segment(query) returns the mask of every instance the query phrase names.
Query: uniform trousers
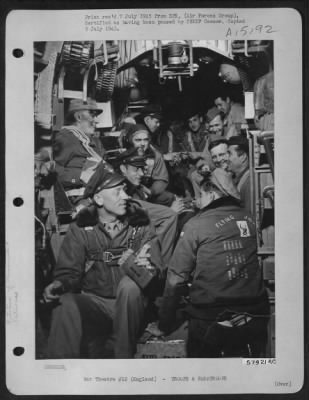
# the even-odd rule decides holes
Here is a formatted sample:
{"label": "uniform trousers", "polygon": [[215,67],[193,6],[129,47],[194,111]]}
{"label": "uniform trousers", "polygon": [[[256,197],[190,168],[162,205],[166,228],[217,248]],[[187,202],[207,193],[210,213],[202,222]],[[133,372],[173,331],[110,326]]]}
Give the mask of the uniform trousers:
{"label": "uniform trousers", "polygon": [[264,357],[267,340],[267,332],[268,318],[262,317],[254,317],[245,325],[234,327],[228,327],[218,324],[215,319],[204,320],[206,319],[191,318],[189,321],[188,344],[188,356],[192,358],[206,358],[229,357]]}
{"label": "uniform trousers", "polygon": [[61,296],[59,303],[53,311],[50,335],[48,341],[48,358],[54,359],[69,358],[80,358],[81,352],[82,341],[88,328],[92,325],[97,327],[98,331],[102,332],[102,337],[114,336],[114,357],[126,359],[134,356],[136,349],[136,342],[140,334],[143,327],[143,320],[146,303],[146,299],[139,288],[133,280],[126,276],[121,279],[117,291],[116,299],[107,298],[101,297],[91,293],[67,293]]}

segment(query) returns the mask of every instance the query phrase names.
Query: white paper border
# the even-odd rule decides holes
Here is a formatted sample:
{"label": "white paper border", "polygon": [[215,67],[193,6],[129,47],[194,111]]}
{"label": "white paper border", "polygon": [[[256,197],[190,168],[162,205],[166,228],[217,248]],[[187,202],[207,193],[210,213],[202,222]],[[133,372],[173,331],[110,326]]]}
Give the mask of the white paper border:
{"label": "white paper border", "polygon": [[[254,32],[240,37],[236,32],[243,24],[221,24],[183,25],[180,29],[175,25],[147,26],[129,26],[118,32],[84,32],[84,20],[86,14],[133,13],[145,12],[150,13],[189,12],[185,9],[109,10],[13,11],[8,14],[6,25],[6,240],[6,334],[7,388],[15,394],[181,394],[246,393],[289,393],[299,391],[303,384],[304,341],[303,336],[303,269],[302,114],[302,22],[298,12],[288,8],[260,9],[190,9],[195,13],[237,13],[240,19],[245,19],[245,26],[271,25],[276,32],[271,34]],[[275,212],[276,228],[276,365],[245,366],[240,359],[176,359],[140,360],[35,360],[34,302],[34,218],[33,157],[34,153],[33,90],[33,41],[153,39],[225,39],[228,27],[232,29],[232,39],[263,39],[274,40],[275,97],[275,156],[276,208]],[[171,376],[187,377],[210,376],[227,376],[227,380],[209,381],[171,382]],[[84,377],[120,377],[127,376],[129,383],[85,381]],[[131,382],[131,377],[155,377],[157,382]],[[25,354],[19,357],[13,355],[12,350],[16,345],[26,348]],[[24,58],[14,58],[11,51],[16,47],[24,50]],[[22,197],[25,204],[21,207],[14,207],[12,202],[15,197]],[[275,382],[288,382],[288,385],[279,385]]]}

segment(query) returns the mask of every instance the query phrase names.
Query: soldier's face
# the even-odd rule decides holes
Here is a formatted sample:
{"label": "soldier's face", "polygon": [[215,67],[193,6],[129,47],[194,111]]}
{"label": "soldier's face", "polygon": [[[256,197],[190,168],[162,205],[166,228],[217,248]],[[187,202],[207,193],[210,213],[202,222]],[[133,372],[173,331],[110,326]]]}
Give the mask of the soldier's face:
{"label": "soldier's face", "polygon": [[133,136],[132,141],[132,143],[135,149],[136,148],[138,151],[138,155],[144,155],[145,151],[148,149],[150,140],[147,132],[138,132]]}
{"label": "soldier's face", "polygon": [[239,156],[238,152],[237,151],[237,146],[233,145],[232,145],[228,147],[228,151],[229,161],[228,159],[229,168],[232,172],[236,172],[242,167],[243,161],[243,155]]}
{"label": "soldier's face", "polygon": [[217,134],[222,135],[223,131],[223,123],[222,119],[220,115],[218,115],[211,121],[210,122],[208,128],[211,133],[213,133]]}
{"label": "soldier's face", "polygon": [[125,165],[121,166],[121,170],[123,174],[134,186],[138,186],[141,184],[141,180],[144,175],[144,169],[141,167],[137,167],[132,165],[128,165],[124,166]]}
{"label": "soldier's face", "polygon": [[106,213],[113,216],[121,216],[127,213],[126,212],[127,200],[129,197],[125,191],[127,185],[123,184],[113,188],[105,189],[101,190],[100,192],[95,195],[95,200],[98,205],[103,207]]}
{"label": "soldier's face", "polygon": [[86,110],[84,110],[78,113],[78,120],[80,127],[80,128],[85,134],[90,135],[94,133],[95,132],[96,122],[96,113],[92,111]]}
{"label": "soldier's face", "polygon": [[210,151],[211,156],[214,163],[217,168],[221,168],[225,170],[227,170],[229,166],[229,161],[228,148],[227,144],[223,143],[220,144],[212,148]]}
{"label": "soldier's face", "polygon": [[216,100],[215,98],[215,104],[219,111],[226,115],[230,110],[230,100],[227,96],[226,100],[224,100],[220,97],[219,96]]}
{"label": "soldier's face", "polygon": [[160,126],[160,120],[154,117],[148,116],[144,120],[146,124],[151,133],[154,133]]}
{"label": "soldier's face", "polygon": [[202,118],[198,115],[196,115],[188,119],[188,125],[190,130],[195,133],[196,131],[197,133],[200,128],[202,123]]}

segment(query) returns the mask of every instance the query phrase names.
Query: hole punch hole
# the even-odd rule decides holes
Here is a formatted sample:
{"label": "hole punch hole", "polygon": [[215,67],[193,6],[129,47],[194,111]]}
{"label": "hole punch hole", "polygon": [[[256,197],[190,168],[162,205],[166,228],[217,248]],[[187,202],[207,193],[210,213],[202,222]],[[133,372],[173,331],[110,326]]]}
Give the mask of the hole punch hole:
{"label": "hole punch hole", "polygon": [[14,206],[19,207],[23,205],[24,203],[23,199],[21,197],[17,197],[13,199],[13,202]]}
{"label": "hole punch hole", "polygon": [[15,50],[14,48],[12,53],[15,58],[21,58],[24,54],[23,50],[19,48],[16,48]]}
{"label": "hole punch hole", "polygon": [[19,356],[23,355],[25,350],[24,351],[24,347],[16,347],[13,349],[13,353],[15,356]]}

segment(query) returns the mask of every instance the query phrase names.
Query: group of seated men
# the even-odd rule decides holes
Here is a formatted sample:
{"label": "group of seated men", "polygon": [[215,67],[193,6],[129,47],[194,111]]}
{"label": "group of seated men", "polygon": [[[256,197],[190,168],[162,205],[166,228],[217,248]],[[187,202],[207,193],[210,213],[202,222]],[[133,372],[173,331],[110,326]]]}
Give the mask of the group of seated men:
{"label": "group of seated men", "polygon": [[[184,188],[183,195],[172,193],[167,165],[170,151],[163,155],[155,144],[154,136],[162,117],[154,108],[146,108],[139,119],[125,124],[125,134],[122,138],[126,148],[111,164],[104,159],[101,145],[94,136],[96,117],[100,112],[95,101],[88,99],[87,103],[74,98],[69,105],[66,123],[54,139],[53,149],[54,161],[51,165],[68,196],[77,207],[78,212],[63,241],[54,270],[54,280],[44,290],[45,301],[55,303],[48,342],[48,358],[81,358],[83,345],[93,330],[101,331],[102,339],[112,339],[114,358],[133,358],[136,351],[136,344],[147,322],[147,310],[157,297],[162,298],[156,314],[156,328],[151,332],[161,338],[177,328],[179,321],[179,307],[186,298],[186,306],[182,313],[189,322],[187,349],[189,357],[240,356],[250,348],[250,354],[257,357],[262,354],[266,343],[269,306],[256,253],[255,225],[250,195],[248,141],[240,135],[225,136],[223,132],[213,134],[201,129],[202,117],[189,119],[187,141],[193,161],[185,174],[195,189],[191,201],[187,203],[188,191]],[[207,116],[223,119],[218,107],[208,111]],[[204,148],[197,147],[203,141]]]}

